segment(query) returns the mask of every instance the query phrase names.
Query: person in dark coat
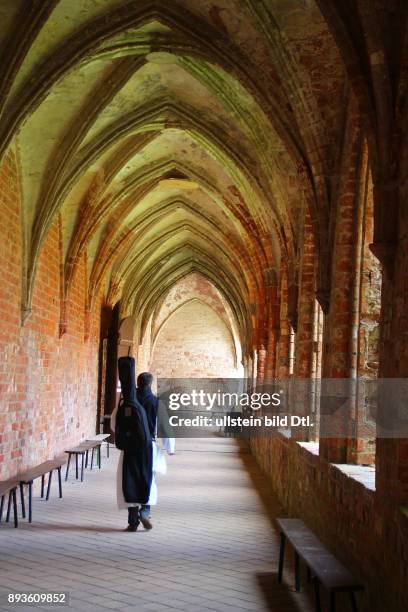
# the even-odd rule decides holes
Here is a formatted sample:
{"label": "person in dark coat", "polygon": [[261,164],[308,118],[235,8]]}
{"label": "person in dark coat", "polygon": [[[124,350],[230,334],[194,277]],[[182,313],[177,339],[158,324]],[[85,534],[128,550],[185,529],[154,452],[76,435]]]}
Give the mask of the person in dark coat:
{"label": "person in dark coat", "polygon": [[138,402],[135,381],[135,360],[131,357],[121,357],[118,361],[118,367],[122,398],[119,405],[112,414],[111,421],[111,427],[113,432],[121,421],[121,407],[130,407],[134,414],[140,423],[145,435],[146,442],[126,451],[121,451],[118,467],[117,478],[117,492],[118,508],[128,508],[128,531],[136,531],[140,521],[147,530],[152,528],[149,518],[150,510],[150,503],[156,503],[157,494],[153,476],[154,458],[154,443],[150,432],[150,428],[145,408]]}
{"label": "person in dark coat", "polygon": [[[158,404],[158,398],[153,393],[151,387],[153,380],[152,374],[148,372],[142,372],[137,379],[137,389],[136,394],[138,402],[144,407],[148,421],[150,433],[153,440],[156,439]],[[150,513],[150,504],[143,504],[140,511],[141,520],[148,520]]]}
{"label": "person in dark coat", "polygon": [[154,440],[156,437],[158,407],[158,398],[153,393],[151,387],[153,380],[153,375],[148,372],[142,372],[137,379],[137,385],[136,396],[141,405],[145,408],[149,426],[151,436]]}

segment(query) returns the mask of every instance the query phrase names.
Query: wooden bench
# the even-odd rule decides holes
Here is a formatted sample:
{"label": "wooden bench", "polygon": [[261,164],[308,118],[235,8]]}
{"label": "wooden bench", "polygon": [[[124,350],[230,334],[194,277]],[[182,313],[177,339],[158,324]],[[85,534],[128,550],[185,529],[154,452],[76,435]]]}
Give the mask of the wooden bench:
{"label": "wooden bench", "polygon": [[33,501],[32,491],[33,481],[40,477],[41,477],[41,498],[44,498],[45,477],[48,473],[48,481],[46,499],[48,501],[50,493],[53,470],[57,470],[58,474],[59,492],[59,497],[62,498],[61,466],[66,462],[64,456],[61,457],[47,461],[21,473],[16,476],[20,489],[22,516],[24,518],[26,517],[25,506],[24,485],[28,485],[29,496],[28,501],[28,521],[32,523],[32,513]]}
{"label": "wooden bench", "polygon": [[283,569],[286,539],[290,542],[295,552],[295,582],[296,590],[300,591],[301,582],[300,573],[300,558],[306,564],[308,572],[308,581],[313,578],[315,593],[315,612],[321,612],[320,593],[320,584],[330,593],[331,612],[335,612],[336,601],[335,597],[337,592],[348,592],[352,611],[357,612],[355,592],[364,590],[363,585],[357,580],[353,576],[321,542],[309,528],[299,519],[290,519],[278,518],[277,522],[279,526],[281,538],[279,560],[278,581],[282,582]]}
{"label": "wooden bench", "polygon": [[92,441],[83,441],[80,445],[64,450],[68,455],[68,459],[66,472],[65,479],[66,481],[68,479],[71,457],[73,455],[75,456],[76,468],[76,480],[79,476],[79,472],[78,457],[81,456],[81,482],[83,481],[84,471],[84,466],[87,467],[88,465],[88,459],[89,451],[92,450],[91,465],[91,470],[93,466],[94,453],[95,449],[98,449],[98,465],[101,469],[101,448],[102,440],[94,440]]}
{"label": "wooden bench", "polygon": [[86,442],[99,442],[104,443],[102,442],[106,441],[107,447],[107,456],[109,459],[110,453],[110,444],[108,438],[110,438],[111,433],[110,435],[109,433],[105,434],[101,433],[102,434],[97,434],[94,436],[86,439]]}
{"label": "wooden bench", "polygon": [[7,494],[9,495],[8,502],[8,506],[7,510],[6,521],[8,522],[10,517],[11,501],[13,502],[14,518],[14,527],[17,528],[18,524],[17,501],[16,492],[19,483],[13,480],[9,480],[0,482],[0,522],[1,524],[3,512],[5,499]]}

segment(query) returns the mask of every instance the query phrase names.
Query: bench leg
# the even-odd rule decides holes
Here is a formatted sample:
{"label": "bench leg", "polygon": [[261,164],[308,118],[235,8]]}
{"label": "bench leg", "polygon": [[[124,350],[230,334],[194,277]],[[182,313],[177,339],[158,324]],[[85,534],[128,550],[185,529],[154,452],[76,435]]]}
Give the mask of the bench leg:
{"label": "bench leg", "polygon": [[300,559],[298,554],[295,550],[295,587],[297,592],[299,592],[301,588],[300,564]]}
{"label": "bench leg", "polygon": [[67,466],[66,470],[65,481],[67,481],[69,472],[70,463],[71,457],[71,453],[69,453],[68,458]]}
{"label": "bench leg", "polygon": [[81,482],[83,482],[84,468],[84,453],[82,453],[81,468]]}
{"label": "bench leg", "polygon": [[10,517],[11,501],[12,497],[11,490],[9,493],[7,509],[6,518],[6,522],[9,522]]}
{"label": "bench leg", "polygon": [[41,493],[40,497],[43,498],[44,496],[44,488],[45,480],[45,476],[44,473],[41,477]]}
{"label": "bench leg", "polygon": [[49,473],[48,483],[47,490],[46,499],[48,502],[49,498],[51,485],[52,477],[53,470],[52,469]]}
{"label": "bench leg", "polygon": [[331,601],[330,608],[330,612],[335,612],[336,605],[335,592],[336,591],[331,591],[330,598],[330,603]]}
{"label": "bench leg", "polygon": [[16,488],[14,488],[12,492],[13,500],[14,520],[14,527],[17,528],[18,526],[18,518],[17,505],[17,501]]}
{"label": "bench leg", "polygon": [[321,612],[320,593],[320,586],[317,578],[315,578],[314,581],[315,601],[315,612]]}
{"label": "bench leg", "polygon": [[279,557],[278,578],[278,582],[281,583],[282,581],[283,572],[284,558],[285,553],[286,537],[285,535],[282,531],[280,534],[280,550]]}
{"label": "bench leg", "polygon": [[357,604],[355,594],[353,591],[350,591],[349,594],[350,601],[352,612],[357,612]]}
{"label": "bench leg", "polygon": [[58,477],[59,493],[59,497],[62,498],[62,487],[61,470],[61,466],[57,468],[58,472]]}
{"label": "bench leg", "polygon": [[5,495],[1,496],[0,505],[0,522],[1,524],[2,519],[4,504],[4,496]]}
{"label": "bench leg", "polygon": [[99,445],[98,448],[98,466],[100,470],[101,468],[101,445]]}
{"label": "bench leg", "polygon": [[309,566],[307,566],[307,579],[308,583],[310,583],[312,579],[311,571]]}
{"label": "bench leg", "polygon": [[107,458],[109,458],[110,454],[110,445],[108,441],[107,443]]}
{"label": "bench leg", "polygon": [[88,468],[89,456],[89,452],[87,449],[85,457],[85,468]]}
{"label": "bench leg", "polygon": [[78,455],[76,452],[75,456],[76,466],[76,479],[78,479]]}
{"label": "bench leg", "polygon": [[20,497],[21,505],[22,517],[25,518],[26,518],[25,506],[24,487],[23,483],[20,483],[19,488],[20,486]]}
{"label": "bench leg", "polygon": [[29,517],[28,519],[30,524],[32,521],[32,483],[31,481],[28,485],[29,489]]}
{"label": "bench leg", "polygon": [[91,459],[90,469],[92,470],[93,468],[94,452],[94,448],[92,448]]}

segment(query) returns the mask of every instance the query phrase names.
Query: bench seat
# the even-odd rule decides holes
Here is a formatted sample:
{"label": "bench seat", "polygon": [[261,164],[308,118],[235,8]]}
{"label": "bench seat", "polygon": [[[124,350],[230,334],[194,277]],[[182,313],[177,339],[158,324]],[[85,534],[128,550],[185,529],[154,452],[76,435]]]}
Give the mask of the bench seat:
{"label": "bench seat", "polygon": [[95,435],[91,437],[86,439],[87,442],[99,441],[103,441],[110,437],[110,435],[109,433],[105,434],[101,433],[102,434],[95,434]]}
{"label": "bench seat", "polygon": [[107,446],[107,456],[109,459],[110,453],[110,444],[109,439],[111,435],[112,434],[106,433],[103,433],[99,434],[95,434],[95,435],[91,437],[86,439],[87,442],[95,442],[97,441],[103,443],[101,442],[106,442]]}
{"label": "bench seat", "polygon": [[349,593],[351,609],[356,612],[357,606],[354,593],[364,589],[363,585],[352,574],[324,545],[308,527],[299,519],[288,519],[280,518],[276,520],[280,529],[281,541],[278,576],[279,581],[282,582],[283,567],[286,539],[290,542],[295,552],[295,570],[296,590],[300,591],[300,558],[305,563],[308,569],[308,576],[314,576],[316,612],[321,612],[319,585],[321,585],[330,593],[331,601],[331,612],[335,612],[335,596],[336,592],[344,591]]}
{"label": "bench seat", "polygon": [[65,458],[63,457],[56,459],[47,461],[23,472],[17,475],[17,479],[19,482],[23,482],[23,484],[28,484],[34,480],[57,468],[62,466],[65,462]]}
{"label": "bench seat", "polygon": [[46,461],[23,472],[19,473],[16,477],[19,484],[20,490],[22,514],[24,519],[26,515],[25,510],[24,485],[28,485],[29,495],[28,519],[31,524],[32,520],[32,489],[33,481],[40,477],[41,477],[41,496],[43,499],[44,495],[45,475],[48,474],[48,481],[46,499],[48,501],[50,494],[53,470],[58,470],[59,497],[62,498],[62,491],[61,468],[65,461],[64,455],[50,460]]}
{"label": "bench seat", "polygon": [[75,456],[76,470],[76,480],[79,476],[78,457],[81,456],[81,482],[83,481],[84,471],[84,466],[87,468],[89,451],[92,450],[91,465],[91,470],[93,466],[94,450],[98,449],[98,465],[101,469],[101,448],[102,440],[98,439],[86,440],[76,446],[71,447],[65,450],[68,455],[68,459],[65,480],[68,479],[71,457],[73,455]]}

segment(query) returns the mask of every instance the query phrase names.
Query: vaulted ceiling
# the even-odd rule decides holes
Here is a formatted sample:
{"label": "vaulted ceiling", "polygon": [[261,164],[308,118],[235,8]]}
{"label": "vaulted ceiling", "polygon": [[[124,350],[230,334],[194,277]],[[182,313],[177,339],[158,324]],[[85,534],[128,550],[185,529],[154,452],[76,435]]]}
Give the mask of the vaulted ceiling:
{"label": "vaulted ceiling", "polygon": [[0,0],[0,22],[2,51],[0,145],[3,153],[11,143],[16,143],[21,168],[27,279],[25,306],[29,310],[39,253],[50,226],[61,217],[64,255],[64,291],[67,296],[77,261],[86,254],[90,303],[102,285],[111,303],[121,298],[123,315],[138,313],[147,320],[156,305],[178,280],[195,271],[210,279],[227,300],[241,333],[248,337],[255,311],[264,298],[267,272],[287,263],[289,275],[296,273],[300,232],[306,209],[311,215],[318,248],[323,249],[328,223],[328,201],[338,159],[348,89],[343,62],[323,16],[313,0],[164,0],[160,1],[88,0]]}

